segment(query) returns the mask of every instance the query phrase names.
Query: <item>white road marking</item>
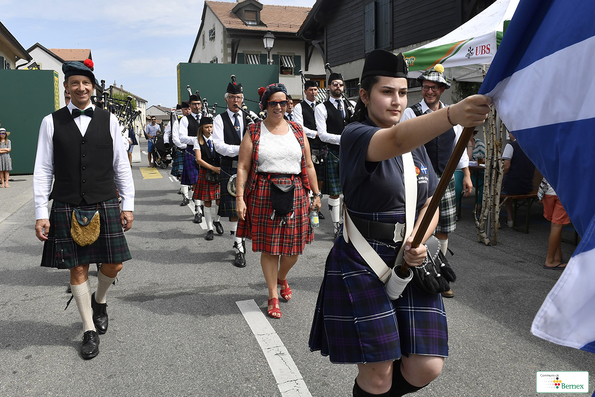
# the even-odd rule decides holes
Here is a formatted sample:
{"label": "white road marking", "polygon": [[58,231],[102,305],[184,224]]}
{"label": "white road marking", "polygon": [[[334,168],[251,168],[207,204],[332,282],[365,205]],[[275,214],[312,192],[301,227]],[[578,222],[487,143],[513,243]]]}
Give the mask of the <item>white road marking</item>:
{"label": "white road marking", "polygon": [[254,300],[246,300],[244,301],[237,301],[236,303],[256,338],[262,350],[274,376],[282,397],[312,397],[297,367],[280,339]]}

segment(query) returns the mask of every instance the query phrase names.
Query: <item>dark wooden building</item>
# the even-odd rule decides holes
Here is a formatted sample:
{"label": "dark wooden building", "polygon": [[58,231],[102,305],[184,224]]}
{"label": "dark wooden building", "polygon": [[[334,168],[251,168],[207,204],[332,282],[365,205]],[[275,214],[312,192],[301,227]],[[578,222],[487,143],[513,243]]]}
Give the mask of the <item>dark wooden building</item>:
{"label": "dark wooden building", "polygon": [[[311,45],[310,49],[319,51],[326,63],[336,67],[361,60],[373,49],[385,49],[391,51],[399,51],[408,50],[445,35],[470,19],[492,4],[495,0],[330,0],[317,0],[297,34],[302,37]],[[361,72],[361,64],[356,67]]]}

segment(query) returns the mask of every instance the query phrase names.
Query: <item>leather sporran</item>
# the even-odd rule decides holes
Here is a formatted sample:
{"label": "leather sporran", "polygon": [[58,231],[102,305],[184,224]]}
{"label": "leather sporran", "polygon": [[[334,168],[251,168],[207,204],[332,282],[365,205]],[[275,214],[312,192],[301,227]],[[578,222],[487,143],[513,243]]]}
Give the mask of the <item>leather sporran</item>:
{"label": "leather sporran", "polygon": [[431,236],[426,242],[427,251],[427,255],[422,265],[409,268],[413,271],[413,277],[412,281],[416,288],[422,292],[429,294],[443,293],[451,289],[449,283],[456,281],[456,275],[450,266],[446,257],[441,253],[439,240],[435,236]]}
{"label": "leather sporran", "polygon": [[270,198],[272,207],[274,211],[275,216],[283,217],[289,214],[293,210],[293,206],[294,194],[295,186],[292,178],[290,184],[282,183],[279,181],[270,180]]}
{"label": "leather sporran", "polygon": [[206,169],[205,178],[206,181],[212,183],[218,183],[220,180],[220,175],[217,173],[209,169]]}
{"label": "leather sporran", "polygon": [[71,233],[73,240],[80,246],[86,246],[92,244],[98,239],[100,232],[100,215],[98,210],[82,210],[77,208],[72,211]]}

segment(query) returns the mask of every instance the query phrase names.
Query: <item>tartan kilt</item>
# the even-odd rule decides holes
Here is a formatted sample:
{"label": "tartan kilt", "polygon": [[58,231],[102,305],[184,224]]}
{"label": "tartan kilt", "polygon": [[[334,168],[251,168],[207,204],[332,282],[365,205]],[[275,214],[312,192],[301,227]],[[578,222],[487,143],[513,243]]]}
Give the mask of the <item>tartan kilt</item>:
{"label": "tartan kilt", "polygon": [[[455,180],[453,175],[450,181],[439,205],[439,220],[436,229],[435,228],[436,233],[450,233],[455,231],[456,227],[456,199]],[[440,180],[440,176],[438,176],[438,181]]]}
{"label": "tartan kilt", "polygon": [[326,169],[325,182],[323,185],[323,193],[335,196],[339,196],[341,193],[341,188],[339,174],[339,156],[338,149],[336,150],[333,148],[328,150],[326,158]]}
{"label": "tartan kilt", "polygon": [[237,217],[236,206],[236,197],[229,194],[227,189],[227,185],[231,175],[237,174],[237,168],[228,166],[223,164],[220,168],[221,169],[220,178],[220,199],[218,215],[222,217]]}
{"label": "tartan kilt", "polygon": [[183,152],[184,159],[183,163],[183,167],[181,179],[181,184],[184,185],[193,186],[196,184],[198,177],[198,166],[194,152],[190,153],[187,148]]}
{"label": "tartan kilt", "polygon": [[121,263],[130,259],[131,257],[121,224],[121,212],[117,197],[98,204],[79,206],[83,209],[92,210],[98,208],[100,215],[100,235],[94,243],[84,247],[80,246],[73,241],[70,230],[74,205],[60,202],[54,200],[50,213],[50,228],[47,239],[44,244],[41,266],[68,269],[81,265],[92,263]]}
{"label": "tartan kilt", "polygon": [[206,181],[205,177],[206,173],[206,169],[199,167],[199,173],[197,182],[194,188],[193,198],[194,200],[211,201],[218,200],[220,197],[220,185],[218,181],[214,183]]}
{"label": "tartan kilt", "polygon": [[179,149],[174,150],[173,159],[171,174],[172,175],[176,177],[180,177],[182,174],[184,159],[184,152]]}
{"label": "tartan kilt", "polygon": [[[321,149],[312,149],[311,154],[318,181],[323,181],[322,185],[318,187],[325,186],[326,172],[326,160],[324,155],[324,151]],[[316,156],[316,161],[314,164],[315,158]]]}
{"label": "tartan kilt", "polygon": [[[386,293],[384,285],[373,271],[361,257],[353,245],[340,237],[335,240],[334,245],[327,258],[323,281],[319,292],[309,339],[310,351],[319,351],[334,363],[365,363],[397,360],[403,355],[418,354],[444,357],[448,357],[448,335],[446,315],[441,295],[421,293],[411,282],[407,285],[401,298],[391,301]],[[380,244],[371,244],[385,262],[392,266],[397,254],[396,250]],[[392,222],[404,222],[404,214],[384,213],[393,218]],[[375,218],[371,218],[369,213],[365,218],[388,222],[387,218],[377,213]],[[362,219],[365,214],[353,213]]]}
{"label": "tartan kilt", "polygon": [[[247,219],[238,223],[237,236],[251,238],[253,252],[264,252],[271,255],[278,255],[289,256],[302,254],[305,244],[313,241],[314,235],[309,223],[309,201],[308,192],[303,187],[300,175],[295,175],[294,180],[295,185],[293,203],[294,219],[287,219],[287,225],[280,225],[280,218],[270,219],[272,208],[270,197],[271,185],[266,175],[257,174],[257,181],[254,189],[247,199]],[[289,183],[289,178],[280,178],[281,184],[284,180]]]}

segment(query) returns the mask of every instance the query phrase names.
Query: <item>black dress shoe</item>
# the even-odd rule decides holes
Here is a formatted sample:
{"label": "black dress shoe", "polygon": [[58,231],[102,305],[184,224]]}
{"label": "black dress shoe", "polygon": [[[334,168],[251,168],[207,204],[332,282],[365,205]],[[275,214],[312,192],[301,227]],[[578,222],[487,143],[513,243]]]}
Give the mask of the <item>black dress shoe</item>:
{"label": "black dress shoe", "polygon": [[197,211],[194,217],[193,223],[201,224],[203,216],[202,215],[200,211]]}
{"label": "black dress shoe", "polygon": [[319,211],[318,214],[319,219],[323,220],[324,218],[325,220],[325,217],[322,213],[322,212]]}
{"label": "black dress shoe", "polygon": [[98,346],[100,342],[99,337],[97,332],[93,331],[86,331],[83,336],[83,340],[81,348],[81,354],[82,358],[87,360],[93,358],[97,356],[99,352]]}
{"label": "black dress shoe", "polygon": [[214,223],[213,221],[213,226],[214,226],[216,231],[218,235],[222,235],[224,232],[223,226],[222,225],[219,221],[215,221]]}
{"label": "black dress shoe", "polygon": [[181,206],[185,206],[189,204],[189,200],[188,198],[184,196],[182,201],[180,205]]}
{"label": "black dress shoe", "polygon": [[234,242],[234,246],[233,246],[237,251],[235,255],[234,264],[234,266],[242,268],[246,266],[245,255],[245,245],[242,241],[242,244],[244,249],[244,253],[239,250],[237,242]]}
{"label": "black dress shoe", "polygon": [[102,304],[95,302],[95,293],[92,294],[92,299],[91,303],[93,312],[92,318],[97,331],[100,334],[105,334],[108,328],[108,317],[106,309],[107,309],[107,303]]}
{"label": "black dress shoe", "polygon": [[208,230],[208,231],[205,237],[205,240],[209,241],[213,240],[214,236],[214,234],[213,230]]}

